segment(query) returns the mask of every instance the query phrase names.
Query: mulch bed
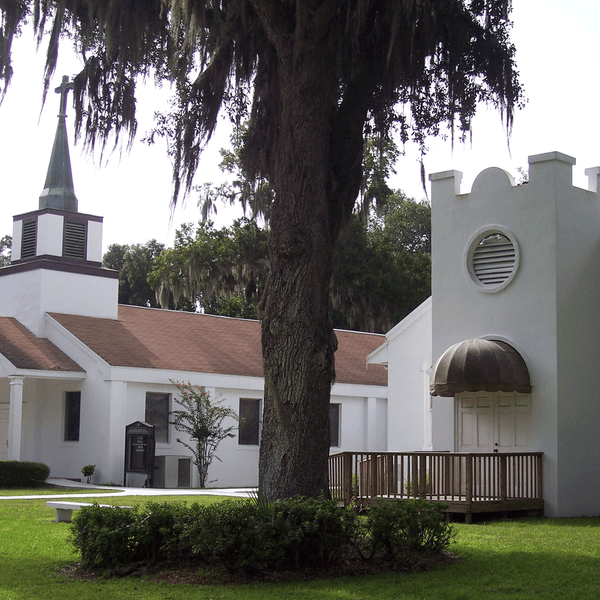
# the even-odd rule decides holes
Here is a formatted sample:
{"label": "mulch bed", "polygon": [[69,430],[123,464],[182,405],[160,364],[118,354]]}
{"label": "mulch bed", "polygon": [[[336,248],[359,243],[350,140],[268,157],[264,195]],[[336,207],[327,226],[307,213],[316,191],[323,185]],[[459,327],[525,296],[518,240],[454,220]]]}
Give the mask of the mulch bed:
{"label": "mulch bed", "polygon": [[144,563],[138,563],[112,571],[102,571],[85,568],[79,564],[68,565],[61,570],[64,575],[77,579],[91,582],[114,577],[124,577],[145,576],[152,581],[174,584],[205,585],[237,585],[247,583],[259,583],[316,580],[316,579],[337,578],[384,573],[406,573],[433,569],[440,566],[458,562],[458,557],[450,552],[436,554],[418,553],[409,554],[391,561],[380,558],[376,560],[364,561],[357,557],[348,558],[338,565],[321,569],[313,568],[256,573],[250,576],[229,573],[224,569],[191,562],[187,564],[176,563],[151,565]]}

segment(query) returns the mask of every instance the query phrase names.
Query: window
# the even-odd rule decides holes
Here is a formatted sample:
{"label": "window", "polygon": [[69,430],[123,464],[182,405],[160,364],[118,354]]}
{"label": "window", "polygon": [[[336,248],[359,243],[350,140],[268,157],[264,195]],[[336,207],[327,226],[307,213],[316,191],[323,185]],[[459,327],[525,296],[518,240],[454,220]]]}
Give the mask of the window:
{"label": "window", "polygon": [[64,441],[79,441],[80,431],[80,418],[81,396],[81,392],[77,391],[78,392],[65,392],[65,399],[64,422]]}
{"label": "window", "polygon": [[240,398],[239,409],[239,416],[238,443],[241,445],[259,445],[260,423],[260,409],[261,399],[248,399]]}
{"label": "window", "polygon": [[158,443],[169,443],[169,421],[170,399],[170,394],[166,393],[158,393],[146,392],[145,422],[155,427],[155,441]]}
{"label": "window", "polygon": [[335,447],[340,447],[340,423],[341,405],[338,403],[330,403],[330,446]]}

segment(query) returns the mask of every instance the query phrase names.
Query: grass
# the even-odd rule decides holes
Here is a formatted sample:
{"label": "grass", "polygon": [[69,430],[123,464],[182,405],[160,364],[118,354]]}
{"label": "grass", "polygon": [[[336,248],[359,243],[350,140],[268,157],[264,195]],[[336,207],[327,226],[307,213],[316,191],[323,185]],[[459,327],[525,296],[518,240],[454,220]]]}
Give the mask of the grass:
{"label": "grass", "polygon": [[0,489],[0,497],[13,496],[47,495],[72,494],[107,493],[114,493],[114,489],[81,488],[69,488],[60,486],[48,485],[44,485],[42,486],[33,488],[7,489]]}
{"label": "grass", "polygon": [[[44,598],[66,600],[84,598],[187,600],[280,600],[320,599],[329,600],[461,600],[596,599],[600,597],[600,519],[528,519],[472,525],[455,525],[458,531],[457,542],[451,549],[461,557],[461,562],[426,572],[269,584],[252,584],[232,586],[194,586],[154,582],[147,578],[125,578],[89,582],[70,579],[60,569],[78,560],[67,540],[70,526],[53,522],[53,510],[47,508],[43,500],[0,500],[0,599],[19,600]],[[221,499],[213,496],[155,497],[151,501],[196,501],[213,502]],[[149,498],[124,496],[105,500],[112,503],[130,505],[147,502]]]}

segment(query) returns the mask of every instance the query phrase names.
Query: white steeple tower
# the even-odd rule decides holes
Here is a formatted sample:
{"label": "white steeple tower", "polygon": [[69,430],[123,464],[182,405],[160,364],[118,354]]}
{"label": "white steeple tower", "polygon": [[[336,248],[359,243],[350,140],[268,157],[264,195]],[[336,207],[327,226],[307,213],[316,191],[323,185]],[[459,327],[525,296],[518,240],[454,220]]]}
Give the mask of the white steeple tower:
{"label": "white steeple tower", "polygon": [[45,312],[55,312],[117,319],[118,285],[118,271],[102,268],[102,217],[79,213],[73,183],[66,126],[66,104],[68,91],[74,87],[66,75],[55,91],[60,95],[59,120],[44,187],[39,199],[39,209],[15,216],[13,220],[12,254],[11,265],[0,270],[0,316],[13,316],[37,335],[43,337],[45,332]]}

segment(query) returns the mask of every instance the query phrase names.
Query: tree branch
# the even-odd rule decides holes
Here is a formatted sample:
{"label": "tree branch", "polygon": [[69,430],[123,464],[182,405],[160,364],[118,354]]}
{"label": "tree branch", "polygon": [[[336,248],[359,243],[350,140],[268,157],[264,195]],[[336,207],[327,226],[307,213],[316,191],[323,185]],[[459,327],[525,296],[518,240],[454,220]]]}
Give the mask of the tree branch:
{"label": "tree branch", "polygon": [[281,3],[277,0],[249,0],[250,3],[261,22],[268,39],[274,47],[281,60],[289,53],[289,39],[292,34],[292,29]]}

